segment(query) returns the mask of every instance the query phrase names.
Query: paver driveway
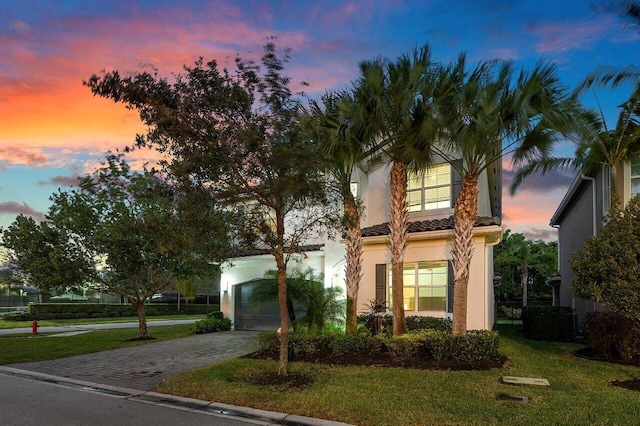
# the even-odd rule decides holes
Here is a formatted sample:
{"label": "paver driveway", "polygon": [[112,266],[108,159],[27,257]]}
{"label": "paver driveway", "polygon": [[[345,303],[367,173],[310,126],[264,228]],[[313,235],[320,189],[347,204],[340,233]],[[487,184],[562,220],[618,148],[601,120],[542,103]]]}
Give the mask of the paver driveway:
{"label": "paver driveway", "polygon": [[192,370],[251,353],[257,349],[258,332],[248,331],[231,331],[196,335],[184,338],[137,346],[94,353],[47,361],[13,364],[6,366],[19,369],[44,373],[60,377],[65,377],[97,383],[130,388],[140,390],[151,390],[165,378],[183,372]]}

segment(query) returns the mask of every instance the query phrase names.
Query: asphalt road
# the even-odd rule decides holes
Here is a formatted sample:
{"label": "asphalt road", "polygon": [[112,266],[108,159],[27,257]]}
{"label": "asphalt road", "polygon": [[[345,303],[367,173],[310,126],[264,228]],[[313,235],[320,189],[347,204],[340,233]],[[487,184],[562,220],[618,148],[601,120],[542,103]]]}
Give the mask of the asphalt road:
{"label": "asphalt road", "polygon": [[28,426],[32,425],[65,426],[85,425],[102,426],[151,425],[155,426],[196,425],[273,425],[278,423],[263,419],[245,419],[205,410],[176,405],[171,405],[139,395],[126,395],[89,390],[80,386],[73,387],[8,375],[0,372],[0,424],[8,426]]}

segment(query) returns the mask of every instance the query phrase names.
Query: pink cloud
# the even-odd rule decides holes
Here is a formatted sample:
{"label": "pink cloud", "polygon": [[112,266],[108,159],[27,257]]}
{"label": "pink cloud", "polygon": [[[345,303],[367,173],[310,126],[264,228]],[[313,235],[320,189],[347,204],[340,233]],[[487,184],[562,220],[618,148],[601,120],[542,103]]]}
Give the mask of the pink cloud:
{"label": "pink cloud", "polygon": [[78,185],[80,177],[78,176],[56,176],[44,181],[39,181],[38,184],[42,186],[47,186],[68,187],[74,187]]}
{"label": "pink cloud", "polygon": [[6,214],[7,215],[16,215],[21,214],[33,217],[37,221],[41,222],[46,219],[43,214],[32,209],[28,204],[24,203],[21,204],[12,200],[7,202],[0,202],[0,215]]}
{"label": "pink cloud", "polygon": [[584,49],[588,48],[595,43],[607,37],[613,26],[619,25],[611,16],[605,15],[600,15],[597,19],[568,23],[549,22],[547,23],[534,23],[526,26],[527,33],[528,32],[540,40],[536,46],[536,52],[543,54],[555,54],[577,49]]}
{"label": "pink cloud", "polygon": [[6,147],[0,147],[0,162],[7,164],[23,164],[29,166],[45,166],[49,164],[48,158],[35,149],[31,148],[25,148],[18,146],[8,146]]}

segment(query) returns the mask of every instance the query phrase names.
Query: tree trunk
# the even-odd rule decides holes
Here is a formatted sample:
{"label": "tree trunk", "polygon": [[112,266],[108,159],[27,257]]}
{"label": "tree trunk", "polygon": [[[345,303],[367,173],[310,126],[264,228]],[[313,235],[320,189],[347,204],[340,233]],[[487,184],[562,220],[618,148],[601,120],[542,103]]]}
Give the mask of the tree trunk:
{"label": "tree trunk", "polygon": [[[295,314],[295,312],[292,300],[289,298],[287,298],[287,305],[289,317],[289,321],[294,331],[297,331],[297,320]],[[286,272],[285,275],[286,277]]]}
{"label": "tree trunk", "polygon": [[139,329],[139,339],[148,339],[147,328],[144,301],[143,299],[135,300],[134,305],[137,310],[138,315]]}
{"label": "tree trunk", "polygon": [[344,200],[344,209],[347,246],[346,249],[346,293],[347,299],[346,330],[347,334],[354,336],[357,334],[357,302],[360,282],[362,275],[362,251],[360,222],[359,215],[355,201],[351,193],[345,195]]}
{"label": "tree trunk", "polygon": [[288,361],[289,311],[287,303],[287,291],[286,268],[286,263],[284,257],[284,249],[283,245],[284,233],[284,217],[276,211],[276,229],[278,241],[276,250],[274,254],[276,262],[277,268],[278,302],[281,320],[280,327],[280,348],[278,372],[279,375],[288,375]]}
{"label": "tree trunk", "polygon": [[477,176],[473,174],[466,174],[464,178],[462,188],[454,208],[454,236],[452,254],[454,277],[453,331],[453,335],[465,335],[467,330],[467,305],[469,272],[473,251],[473,243],[472,238],[475,221],[477,217],[478,201]]}
{"label": "tree trunk", "polygon": [[408,227],[407,196],[407,164],[399,162],[394,162],[392,168],[390,178],[391,203],[390,208],[390,240],[392,272],[392,295],[393,335],[398,335],[405,334],[407,331],[404,309],[403,284],[403,264],[407,238]]}
{"label": "tree trunk", "polygon": [[523,306],[527,306],[528,298],[528,268],[526,264],[523,267],[522,276],[522,280],[523,302]]}
{"label": "tree trunk", "polygon": [[[614,202],[621,202],[621,196],[617,193],[618,165],[613,163],[610,168],[611,172],[610,179],[610,188],[611,186],[610,195],[610,206],[613,206]],[[595,204],[595,199],[594,202]]]}

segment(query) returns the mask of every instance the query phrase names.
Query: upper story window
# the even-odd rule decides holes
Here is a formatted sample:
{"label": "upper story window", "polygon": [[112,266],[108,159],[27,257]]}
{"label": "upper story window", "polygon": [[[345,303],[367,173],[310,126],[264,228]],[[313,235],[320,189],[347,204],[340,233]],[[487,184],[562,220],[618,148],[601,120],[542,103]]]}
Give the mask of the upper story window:
{"label": "upper story window", "polygon": [[640,193],[640,154],[636,154],[631,157],[631,195],[632,197]]}
{"label": "upper story window", "polygon": [[350,191],[353,196],[353,197],[357,199],[358,195],[358,182],[356,181],[351,181],[350,184]]}
{"label": "upper story window", "polygon": [[422,172],[414,173],[410,173],[408,177],[407,191],[408,211],[411,212],[444,208],[449,208],[453,205],[452,200],[452,169],[450,163],[441,163],[432,166]]}

